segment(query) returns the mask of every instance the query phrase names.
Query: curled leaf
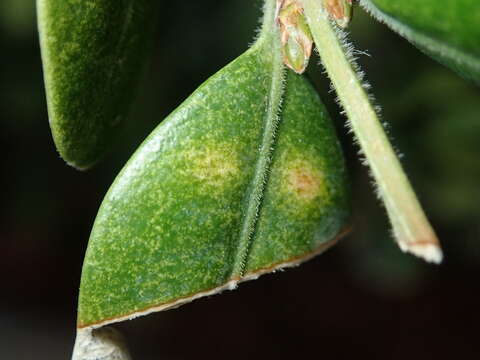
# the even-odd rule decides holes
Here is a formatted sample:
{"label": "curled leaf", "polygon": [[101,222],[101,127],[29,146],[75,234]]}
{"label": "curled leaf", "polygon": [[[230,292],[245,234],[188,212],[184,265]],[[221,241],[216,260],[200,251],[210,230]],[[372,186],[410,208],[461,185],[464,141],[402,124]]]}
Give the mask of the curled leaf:
{"label": "curled leaf", "polygon": [[[305,79],[291,72],[285,77],[280,47],[279,34],[276,30],[263,34],[252,48],[208,80],[151,133],[120,173],[103,201],[93,229],[84,263],[79,300],[78,324],[79,328],[91,328],[178,306],[199,297],[235,287],[237,283],[283,267],[300,263],[331,246],[344,231],[349,212],[348,191],[343,156],[331,122],[315,91]],[[267,17],[270,29],[275,26],[274,15]]]}
{"label": "curled leaf", "polygon": [[80,1],[64,0],[37,0],[38,22],[50,125],[57,149],[64,160],[69,164],[80,169],[86,169],[95,163],[102,157],[118,131],[120,125],[128,113],[139,74],[146,57],[146,52],[153,28],[155,2],[151,0],[84,0]]}
{"label": "curled leaf", "polygon": [[480,2],[476,0],[418,0],[402,1],[380,0],[361,0],[361,4],[375,17],[411,42],[421,50],[466,78],[480,84]]}

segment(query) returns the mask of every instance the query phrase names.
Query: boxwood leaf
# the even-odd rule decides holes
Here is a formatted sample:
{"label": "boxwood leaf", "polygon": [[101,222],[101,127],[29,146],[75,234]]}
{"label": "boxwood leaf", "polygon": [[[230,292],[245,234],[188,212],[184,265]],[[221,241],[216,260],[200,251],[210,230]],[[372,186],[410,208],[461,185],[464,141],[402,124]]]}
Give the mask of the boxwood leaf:
{"label": "boxwood leaf", "polygon": [[146,52],[153,28],[155,1],[149,0],[37,0],[38,23],[50,124],[54,140],[59,153],[68,164],[80,169],[88,168],[102,157],[118,130],[121,123],[127,115],[139,74],[146,57]]}
{"label": "boxwood leaf", "polygon": [[324,250],[335,242],[344,230],[349,211],[348,190],[343,157],[334,129],[324,107],[312,86],[303,77],[290,72],[285,76],[278,32],[272,16],[267,17],[275,30],[264,33],[248,51],[209,79],[151,133],[121,171],[102,203],[94,225],[84,263],[79,300],[78,327],[87,329],[180,305],[196,298],[236,286],[238,282],[255,278],[264,273],[299,263]]}
{"label": "boxwood leaf", "polygon": [[378,19],[383,22],[417,46],[421,50],[445,65],[451,68],[463,76],[480,84],[480,2],[476,0],[416,0],[402,1],[380,0],[361,0],[362,5]]}

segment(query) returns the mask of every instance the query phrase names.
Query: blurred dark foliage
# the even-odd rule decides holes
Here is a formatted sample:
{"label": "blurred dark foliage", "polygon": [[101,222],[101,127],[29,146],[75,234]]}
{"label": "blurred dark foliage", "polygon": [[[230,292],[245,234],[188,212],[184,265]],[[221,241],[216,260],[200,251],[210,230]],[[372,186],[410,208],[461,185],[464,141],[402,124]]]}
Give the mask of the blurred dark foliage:
{"label": "blurred dark foliage", "polygon": [[[480,245],[478,241],[480,230],[480,90],[428,58],[402,39],[358,10],[350,30],[356,49],[365,50],[372,56],[360,54],[358,60],[368,75],[395,145],[403,156],[403,163],[444,246],[446,258],[442,266],[433,266],[401,253],[393,242],[385,213],[375,196],[367,169],[359,164],[357,153],[324,74],[318,67],[312,66],[309,74],[325,101],[338,128],[351,172],[355,212],[354,232],[329,252],[297,268],[241,285],[238,290],[198,301],[178,309],[119,324],[127,336],[135,359],[289,359],[299,357],[394,359],[462,359],[478,357],[477,330],[480,319],[478,310]],[[67,359],[70,355],[75,333],[75,312],[82,261],[92,223],[103,196],[120,168],[149,132],[202,82],[245,50],[254,37],[261,6],[258,0],[162,2],[153,55],[129,121],[122,136],[108,158],[90,172],[79,172],[65,165],[56,152],[49,132],[33,0],[1,0],[0,6],[0,135],[3,157],[1,182],[2,196],[0,211],[0,270],[3,294],[0,298],[0,359]]]}

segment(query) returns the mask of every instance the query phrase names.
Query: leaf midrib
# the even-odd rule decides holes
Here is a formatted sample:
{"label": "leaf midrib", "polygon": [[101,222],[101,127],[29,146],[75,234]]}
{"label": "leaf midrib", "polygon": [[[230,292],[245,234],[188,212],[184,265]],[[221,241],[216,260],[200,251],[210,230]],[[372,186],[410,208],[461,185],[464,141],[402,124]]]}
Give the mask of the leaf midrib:
{"label": "leaf midrib", "polygon": [[247,262],[254,237],[256,226],[258,222],[260,210],[264,199],[264,194],[268,181],[271,164],[276,141],[276,133],[281,118],[279,114],[284,90],[284,69],[280,47],[280,41],[275,41],[279,38],[278,30],[274,22],[271,27],[271,33],[263,39],[259,39],[261,56],[271,58],[271,79],[266,109],[263,122],[264,124],[261,143],[253,177],[249,187],[248,196],[246,202],[245,211],[238,240],[238,244],[235,255],[232,269],[230,279],[239,279],[244,275]]}

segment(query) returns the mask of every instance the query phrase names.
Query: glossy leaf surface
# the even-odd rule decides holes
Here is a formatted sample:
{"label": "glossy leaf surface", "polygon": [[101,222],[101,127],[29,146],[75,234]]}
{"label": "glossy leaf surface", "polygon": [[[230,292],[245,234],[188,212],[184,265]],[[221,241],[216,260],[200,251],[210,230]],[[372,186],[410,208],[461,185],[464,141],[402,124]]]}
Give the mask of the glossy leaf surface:
{"label": "glossy leaf surface", "polygon": [[338,141],[329,118],[315,91],[305,79],[289,71],[285,80],[279,39],[263,35],[250,50],[208,80],[152,132],[120,173],[103,201],[92,232],[84,264],[79,302],[78,326],[83,327],[108,323],[175,306],[203,295],[234,287],[236,283],[304,260],[332,245],[344,228],[349,212],[345,167]]}
{"label": "glossy leaf surface", "polygon": [[114,138],[132,103],[135,87],[146,57],[146,52],[153,28],[155,2],[151,0],[37,0],[38,20],[50,125],[55,143],[60,154],[67,163],[79,169],[88,168],[101,158]]}
{"label": "glossy leaf surface", "polygon": [[381,0],[362,0],[362,3],[373,15],[410,41],[423,51],[460,74],[466,78],[471,79],[480,85],[480,2],[476,0],[413,0],[403,1]]}

